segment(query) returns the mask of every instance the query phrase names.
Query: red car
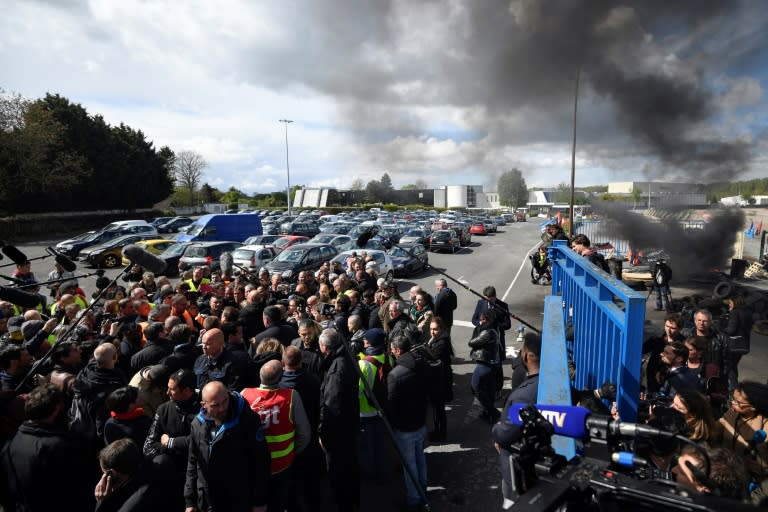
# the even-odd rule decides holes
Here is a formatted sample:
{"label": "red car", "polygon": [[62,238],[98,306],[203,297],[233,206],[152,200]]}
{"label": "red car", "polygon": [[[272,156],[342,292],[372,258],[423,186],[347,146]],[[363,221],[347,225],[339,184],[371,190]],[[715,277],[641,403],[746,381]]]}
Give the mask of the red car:
{"label": "red car", "polygon": [[487,230],[484,224],[482,223],[474,223],[469,227],[469,232],[473,235],[487,235]]}
{"label": "red car", "polygon": [[305,236],[295,235],[288,235],[280,238],[271,244],[275,249],[278,253],[296,244],[308,242],[309,238]]}

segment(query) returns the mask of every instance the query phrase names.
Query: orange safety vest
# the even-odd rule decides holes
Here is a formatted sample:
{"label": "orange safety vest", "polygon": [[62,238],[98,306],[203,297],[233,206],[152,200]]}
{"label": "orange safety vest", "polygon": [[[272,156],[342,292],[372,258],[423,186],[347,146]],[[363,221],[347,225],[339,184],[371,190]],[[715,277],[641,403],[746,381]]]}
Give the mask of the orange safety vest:
{"label": "orange safety vest", "polygon": [[250,405],[251,409],[260,416],[271,458],[271,474],[276,474],[290,467],[295,457],[295,429],[292,419],[292,407],[293,389],[283,388],[272,388],[261,386],[257,388],[247,388],[242,390],[241,394]]}

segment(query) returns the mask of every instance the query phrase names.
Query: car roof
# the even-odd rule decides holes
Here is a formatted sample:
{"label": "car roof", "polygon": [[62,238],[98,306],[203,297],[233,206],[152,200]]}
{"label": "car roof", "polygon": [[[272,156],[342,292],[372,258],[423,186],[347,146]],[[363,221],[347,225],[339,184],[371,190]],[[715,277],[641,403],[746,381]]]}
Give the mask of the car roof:
{"label": "car roof", "polygon": [[191,246],[200,247],[207,247],[214,246],[222,244],[230,244],[234,243],[237,244],[241,244],[241,242],[233,241],[203,241],[199,242],[194,242],[190,244]]}
{"label": "car roof", "polygon": [[244,245],[236,249],[239,250],[253,250],[253,251],[265,249],[274,249],[274,247],[270,245],[256,244],[253,244],[249,245]]}

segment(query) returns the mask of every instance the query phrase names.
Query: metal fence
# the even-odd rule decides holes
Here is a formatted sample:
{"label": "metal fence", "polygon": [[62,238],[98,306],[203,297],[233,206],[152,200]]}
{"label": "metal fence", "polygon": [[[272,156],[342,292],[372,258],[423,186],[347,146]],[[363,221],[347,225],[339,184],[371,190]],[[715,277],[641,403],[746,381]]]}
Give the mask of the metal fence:
{"label": "metal fence", "polygon": [[[563,404],[568,397],[571,384],[577,389],[595,389],[608,380],[617,385],[617,408],[623,421],[636,421],[640,387],[640,373],[646,298],[625,285],[568,248],[565,241],[556,241],[549,250],[553,271],[552,294],[545,302],[542,357],[539,384],[538,403]],[[575,363],[575,379],[571,383],[567,370],[568,359]],[[573,333],[572,341],[566,341],[566,333]]]}

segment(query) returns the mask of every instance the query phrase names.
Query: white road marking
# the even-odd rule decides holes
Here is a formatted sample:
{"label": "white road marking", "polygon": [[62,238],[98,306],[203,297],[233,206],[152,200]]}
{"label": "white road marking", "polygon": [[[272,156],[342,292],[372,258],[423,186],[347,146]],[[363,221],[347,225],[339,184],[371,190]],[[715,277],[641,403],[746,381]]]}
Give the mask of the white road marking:
{"label": "white road marking", "polygon": [[474,328],[475,326],[469,321],[458,320],[454,320],[453,325],[453,326],[457,326],[470,328]]}
{"label": "white road marking", "polygon": [[537,242],[532,248],[527,251],[515,276],[505,293],[501,299],[502,301],[506,301],[508,296],[516,282],[525,265],[528,260],[528,255],[535,249],[539,246],[541,242]]}

